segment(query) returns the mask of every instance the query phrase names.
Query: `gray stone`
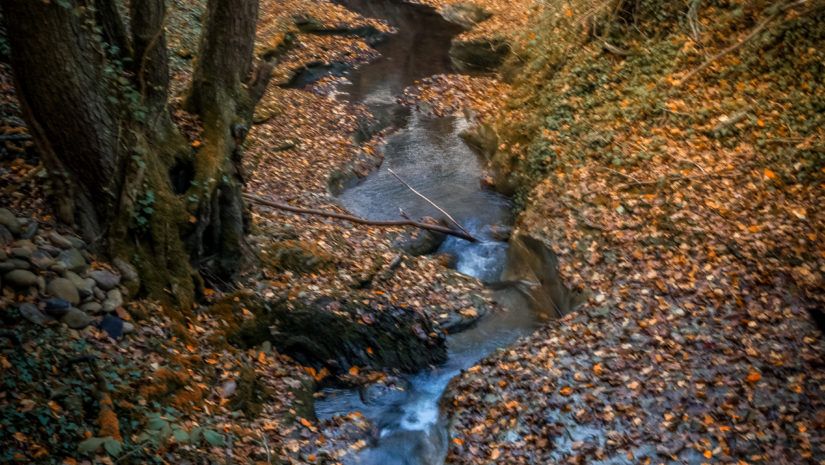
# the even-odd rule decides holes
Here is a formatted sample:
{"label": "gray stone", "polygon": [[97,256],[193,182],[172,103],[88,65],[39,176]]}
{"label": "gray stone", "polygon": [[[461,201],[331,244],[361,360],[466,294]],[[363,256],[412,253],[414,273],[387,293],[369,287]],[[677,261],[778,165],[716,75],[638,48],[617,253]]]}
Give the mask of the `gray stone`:
{"label": "gray stone", "polygon": [[97,287],[93,287],[93,294],[96,299],[102,301],[106,299],[106,292],[101,289]]}
{"label": "gray stone", "polygon": [[81,297],[84,298],[90,296],[92,293],[94,282],[93,280],[81,277],[75,273],[71,271],[66,271],[63,276],[67,279],[71,281],[77,289]]}
{"label": "gray stone", "polygon": [[29,260],[32,265],[34,265],[36,269],[44,270],[49,269],[55,262],[54,258],[47,252],[43,250],[38,249],[33,252]]}
{"label": "gray stone", "polygon": [[48,236],[52,244],[62,249],[68,249],[72,248],[72,243],[65,237],[61,235],[55,231],[51,231]]}
{"label": "gray stone", "polygon": [[65,300],[74,305],[78,304],[80,302],[80,298],[78,290],[71,280],[64,278],[55,278],[48,283],[47,288],[47,292],[54,297]]}
{"label": "gray stone", "polygon": [[38,230],[38,223],[32,219],[28,219],[26,222],[25,227],[22,233],[21,232],[21,237],[25,239],[31,239],[37,234]]}
{"label": "gray stone", "polygon": [[27,270],[31,268],[30,263],[26,260],[25,260],[13,258],[7,261],[12,264],[16,269],[22,269]]}
{"label": "gray stone", "polygon": [[36,324],[45,326],[52,319],[40,311],[36,305],[29,303],[21,303],[18,308],[22,316],[26,319]]}
{"label": "gray stone", "polygon": [[71,248],[62,252],[58,258],[59,261],[65,264],[66,268],[77,273],[81,273],[86,270],[88,266],[85,259],[79,250],[75,248]]}
{"label": "gray stone", "polygon": [[83,249],[86,247],[86,243],[82,240],[76,237],[72,236],[66,236],[66,238],[72,245],[72,247],[79,249]]}
{"label": "gray stone", "polygon": [[2,225],[0,225],[0,244],[9,244],[14,241],[14,237],[10,230],[9,229]]}
{"label": "gray stone", "polygon": [[119,272],[122,278],[122,282],[131,295],[136,294],[140,288],[140,281],[137,269],[127,262],[119,258],[115,258],[112,262]]}
{"label": "gray stone", "polygon": [[32,248],[28,247],[13,247],[10,251],[13,257],[27,260],[31,257],[33,252]]}
{"label": "gray stone", "polygon": [[61,318],[61,322],[67,324],[70,328],[75,329],[81,329],[89,325],[91,321],[91,317],[81,310],[75,308],[71,308],[67,314]]}
{"label": "gray stone", "polygon": [[91,301],[83,304],[80,308],[84,311],[90,314],[96,314],[102,311],[102,306],[99,302],[95,301]]}
{"label": "gray stone", "polygon": [[129,322],[124,322],[123,325],[123,333],[125,334],[129,334],[135,331],[135,325]]}
{"label": "gray stone", "polygon": [[123,306],[123,298],[121,293],[119,289],[113,289],[108,291],[106,295],[106,299],[103,303],[103,311],[108,313],[109,312],[113,312],[118,307]]}
{"label": "gray stone", "polygon": [[0,208],[0,224],[6,227],[10,232],[16,236],[21,233],[21,226],[20,222],[14,214],[9,210],[4,208]]}
{"label": "gray stone", "polygon": [[0,274],[4,274],[11,271],[16,269],[16,267],[13,262],[9,261],[0,261]]}
{"label": "gray stone", "polygon": [[5,283],[17,288],[22,288],[37,285],[37,276],[33,273],[29,271],[21,269],[16,269],[9,272],[4,275],[4,283]]}
{"label": "gray stone", "polygon": [[95,270],[88,274],[97,284],[101,289],[108,291],[118,286],[120,282],[120,277],[109,271],[105,270]]}
{"label": "gray stone", "polygon": [[61,253],[61,249],[58,248],[48,244],[44,244],[38,246],[40,250],[47,252],[47,253],[53,257],[57,257]]}

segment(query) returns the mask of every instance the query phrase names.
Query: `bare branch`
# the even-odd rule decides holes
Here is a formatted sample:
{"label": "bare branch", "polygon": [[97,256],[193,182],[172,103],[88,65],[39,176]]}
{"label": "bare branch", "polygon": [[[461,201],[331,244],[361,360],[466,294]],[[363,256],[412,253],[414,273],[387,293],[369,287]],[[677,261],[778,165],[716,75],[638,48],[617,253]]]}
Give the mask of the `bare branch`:
{"label": "bare branch", "polygon": [[414,193],[426,201],[440,212],[443,214],[468,236],[472,236],[465,228],[454,219],[451,215],[441,208],[436,204],[425,196],[416,190],[396,174],[392,169],[388,169],[388,172],[396,178],[400,182],[404,185]]}

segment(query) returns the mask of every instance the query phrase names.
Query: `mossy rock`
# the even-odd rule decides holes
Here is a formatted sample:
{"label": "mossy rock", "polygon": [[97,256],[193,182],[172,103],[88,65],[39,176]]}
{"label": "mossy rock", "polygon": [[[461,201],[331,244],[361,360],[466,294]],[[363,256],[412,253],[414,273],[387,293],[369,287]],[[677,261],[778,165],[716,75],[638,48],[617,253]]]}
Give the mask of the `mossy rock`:
{"label": "mossy rock", "polygon": [[454,65],[461,71],[491,71],[501,66],[509,54],[510,50],[510,45],[507,40],[499,37],[486,37],[470,40],[464,40],[454,39],[450,49],[449,55]]}
{"label": "mossy rock", "polygon": [[344,373],[352,366],[395,369],[407,372],[415,372],[427,366],[445,361],[447,356],[445,338],[424,313],[411,308],[389,307],[377,309],[360,301],[339,301],[328,298],[321,298],[313,302],[302,304],[271,302],[249,306],[255,315],[255,319],[244,322],[236,333],[230,336],[230,342],[241,347],[252,347],[269,340],[280,353],[290,356],[302,365],[327,368],[333,373]]}
{"label": "mossy rock", "polygon": [[316,245],[305,241],[295,240],[287,240],[289,241],[277,242],[264,248],[261,255],[264,265],[278,271],[294,271],[300,273],[308,273],[332,267],[335,262],[335,257]]}

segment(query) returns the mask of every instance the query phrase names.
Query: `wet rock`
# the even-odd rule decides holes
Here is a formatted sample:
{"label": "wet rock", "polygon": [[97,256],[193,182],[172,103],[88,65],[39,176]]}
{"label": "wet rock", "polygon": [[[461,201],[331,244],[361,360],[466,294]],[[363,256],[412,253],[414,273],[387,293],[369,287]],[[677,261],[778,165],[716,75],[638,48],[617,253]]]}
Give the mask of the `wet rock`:
{"label": "wet rock", "polygon": [[21,233],[21,223],[13,213],[7,209],[3,208],[0,208],[0,224],[9,230],[12,234],[16,236]]}
{"label": "wet rock", "polygon": [[106,315],[100,323],[99,328],[107,333],[111,338],[116,339],[120,338],[124,334],[123,330],[124,322],[119,318],[115,316]]}
{"label": "wet rock", "polygon": [[57,260],[65,264],[66,268],[77,273],[81,273],[88,268],[86,261],[81,252],[75,248],[71,248],[63,251],[59,256]]}
{"label": "wet rock", "polygon": [[29,303],[21,303],[18,308],[22,316],[29,321],[39,325],[44,326],[53,319],[51,318],[40,311],[36,305]]}
{"label": "wet rock", "polygon": [[94,270],[89,275],[97,284],[102,290],[108,291],[116,287],[120,284],[120,277],[109,271],[105,270]]}
{"label": "wet rock", "polygon": [[13,242],[14,238],[13,234],[4,226],[0,224],[0,244],[9,244]]}
{"label": "wet rock", "polygon": [[478,70],[489,71],[496,69],[503,63],[510,51],[510,45],[505,39],[494,37],[483,37],[481,38],[466,40],[453,40],[449,54],[452,62],[459,70],[464,71]]}
{"label": "wet rock", "polygon": [[33,273],[27,270],[21,269],[15,269],[5,274],[3,280],[4,283],[17,288],[23,288],[37,285],[37,276]]}
{"label": "wet rock", "polygon": [[72,243],[65,237],[61,235],[55,231],[51,231],[48,236],[49,239],[53,245],[62,249],[68,249],[72,248]]}
{"label": "wet rock", "polygon": [[75,305],[80,302],[80,296],[77,288],[71,280],[64,278],[55,278],[48,283],[47,288],[47,293],[54,297],[65,300]]}
{"label": "wet rock", "polygon": [[81,329],[87,327],[91,322],[91,317],[81,310],[74,308],[70,308],[68,312],[61,318],[61,322],[65,323],[68,326],[73,329]]}
{"label": "wet rock", "polygon": [[410,256],[417,256],[430,254],[436,252],[446,238],[445,234],[428,230],[416,229],[411,229],[401,233],[393,239],[392,247],[400,249]]}
{"label": "wet rock", "polygon": [[466,28],[471,28],[477,24],[490,18],[492,14],[474,3],[465,1],[445,5],[438,11],[444,19],[448,21]]}
{"label": "wet rock", "polygon": [[118,307],[123,306],[123,298],[121,293],[119,289],[113,289],[107,292],[105,301],[103,303],[102,308],[104,312],[113,312]]}
{"label": "wet rock", "polygon": [[49,244],[43,244],[38,246],[41,251],[47,252],[50,256],[54,258],[58,257],[61,252],[61,249]]}
{"label": "wet rock", "polygon": [[71,306],[70,302],[62,299],[56,298],[50,298],[41,300],[41,304],[42,304],[46,313],[56,318],[61,318],[67,314],[70,310]]}
{"label": "wet rock", "polygon": [[74,284],[82,298],[92,295],[92,292],[94,284],[94,280],[87,278],[83,278],[77,274],[70,271],[66,271],[63,276]]}
{"label": "wet rock", "polygon": [[96,314],[101,312],[103,307],[101,303],[94,301],[84,303],[84,304],[80,306],[80,309],[90,314]]}
{"label": "wet rock", "polygon": [[36,268],[42,270],[46,270],[50,268],[55,262],[54,258],[47,252],[39,249],[34,251],[29,259],[30,263]]}

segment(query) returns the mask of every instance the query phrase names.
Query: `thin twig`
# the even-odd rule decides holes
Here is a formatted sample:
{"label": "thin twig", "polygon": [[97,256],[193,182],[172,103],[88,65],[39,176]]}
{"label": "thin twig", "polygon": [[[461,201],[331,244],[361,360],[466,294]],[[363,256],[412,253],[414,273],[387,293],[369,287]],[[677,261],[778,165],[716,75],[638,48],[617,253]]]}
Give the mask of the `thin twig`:
{"label": "thin twig", "polygon": [[460,224],[448,213],[432,201],[422,194],[416,190],[406,182],[398,175],[391,169],[388,169],[388,172],[396,178],[400,182],[404,185],[414,193],[426,201],[449,219],[460,229],[466,234],[471,236],[471,234]]}
{"label": "thin twig", "polygon": [[266,437],[263,433],[264,432],[259,432],[260,435],[262,439],[262,443],[263,443],[266,454],[267,459],[267,463],[271,464],[271,453]]}
{"label": "thin twig", "polygon": [[632,181],[632,182],[637,183],[641,182],[640,180],[630,175],[623,173],[620,172],[614,169],[607,167],[600,167],[606,170],[621,176]]}
{"label": "thin twig", "polygon": [[723,56],[734,51],[752,39],[765,29],[781,14],[792,7],[806,3],[811,0],[799,0],[793,3],[789,2],[779,7],[776,12],[763,21],[758,25],[746,36],[738,42],[721,51],[707,60],[676,83],[674,87],[679,87],[695,75],[699,73]]}
{"label": "thin twig", "polygon": [[300,214],[306,214],[340,219],[360,224],[385,227],[390,226],[411,226],[419,228],[438,232],[450,235],[476,243],[481,241],[472,235],[466,232],[458,231],[448,227],[435,224],[431,224],[410,220],[386,221],[373,221],[355,216],[320,210],[297,207],[272,200],[251,194],[244,193],[243,198],[250,202],[274,208]]}

